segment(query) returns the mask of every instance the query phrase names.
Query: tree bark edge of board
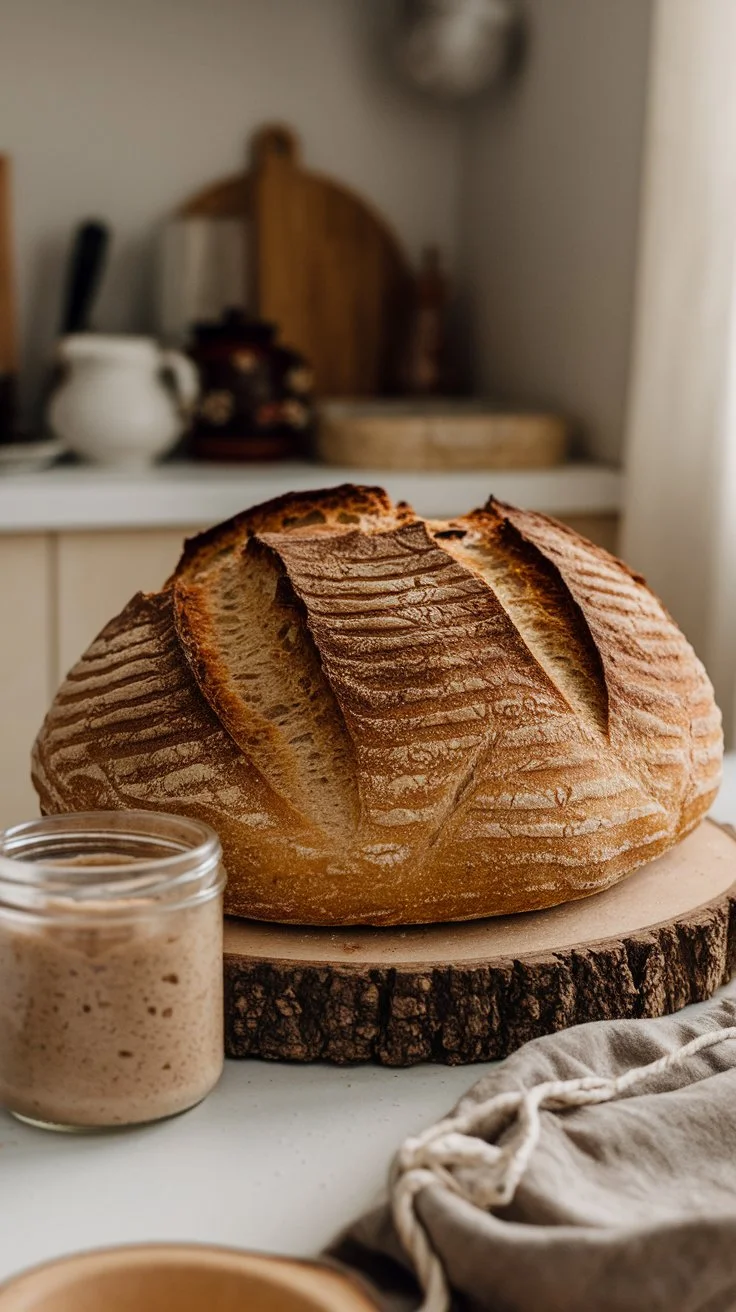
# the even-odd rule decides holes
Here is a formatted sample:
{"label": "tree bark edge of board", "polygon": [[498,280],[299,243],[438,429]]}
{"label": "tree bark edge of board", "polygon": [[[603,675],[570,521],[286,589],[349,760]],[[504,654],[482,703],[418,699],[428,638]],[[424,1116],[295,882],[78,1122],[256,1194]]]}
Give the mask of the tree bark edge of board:
{"label": "tree bark edge of board", "polygon": [[292,962],[273,963],[230,955],[225,962],[225,1020],[227,1057],[348,1064],[372,1062],[396,1067],[431,1062],[455,1065],[500,1060],[529,1040],[587,1021],[662,1016],[709,997],[736,972],[736,885],[725,896],[676,919],[629,935],[540,955],[464,965],[400,967]]}

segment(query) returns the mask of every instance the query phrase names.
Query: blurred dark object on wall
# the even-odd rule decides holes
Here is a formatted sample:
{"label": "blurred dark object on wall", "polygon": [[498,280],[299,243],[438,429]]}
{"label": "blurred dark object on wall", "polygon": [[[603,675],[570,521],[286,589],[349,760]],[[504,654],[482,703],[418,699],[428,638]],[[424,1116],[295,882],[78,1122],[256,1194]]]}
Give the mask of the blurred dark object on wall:
{"label": "blurred dark object on wall", "polygon": [[308,453],[313,423],[313,371],[304,357],[298,352],[275,341],[276,329],[273,324],[249,318],[240,309],[231,309],[219,322],[196,324],[190,354],[199,369],[202,390],[191,440],[191,451],[197,458],[225,461],[291,459]]}
{"label": "blurred dark object on wall", "polygon": [[507,78],[519,61],[522,46],[523,30],[519,0],[396,0],[395,29],[392,36],[393,60],[403,79],[426,94],[445,101],[460,101],[477,95]]}
{"label": "blurred dark object on wall", "polygon": [[401,375],[402,390],[408,394],[428,396],[446,394],[452,390],[449,374],[447,340],[448,284],[441,262],[439,248],[427,245],[423,250],[418,274],[415,281],[407,332],[407,342]]}
{"label": "blurred dark object on wall", "polygon": [[17,440],[16,429],[17,370],[18,365],[14,265],[14,252],[12,234],[11,168],[8,156],[0,155],[0,443],[10,443]]}
{"label": "blurred dark object on wall", "polygon": [[75,232],[70,250],[65,277],[63,301],[59,332],[60,337],[89,330],[89,321],[93,302],[100,283],[109,244],[109,230],[106,224],[98,220],[86,220],[79,225]]}

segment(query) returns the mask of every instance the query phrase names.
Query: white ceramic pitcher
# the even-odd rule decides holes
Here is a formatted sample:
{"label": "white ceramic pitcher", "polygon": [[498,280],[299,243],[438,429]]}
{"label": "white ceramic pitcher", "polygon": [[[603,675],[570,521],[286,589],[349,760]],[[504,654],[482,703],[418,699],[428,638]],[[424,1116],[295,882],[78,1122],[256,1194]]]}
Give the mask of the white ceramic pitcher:
{"label": "white ceramic pitcher", "polygon": [[172,447],[184,429],[200,388],[196,366],[180,352],[162,349],[155,340],[144,337],[89,334],[69,335],[58,344],[58,359],[65,374],[51,400],[48,415],[50,426],[68,449],[96,463],[127,468],[146,467]]}

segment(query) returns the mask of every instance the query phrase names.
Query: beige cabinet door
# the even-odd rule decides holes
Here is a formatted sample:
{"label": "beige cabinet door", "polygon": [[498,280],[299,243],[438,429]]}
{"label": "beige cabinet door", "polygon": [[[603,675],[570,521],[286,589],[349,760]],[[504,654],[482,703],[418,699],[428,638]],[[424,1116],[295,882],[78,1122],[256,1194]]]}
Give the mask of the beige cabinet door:
{"label": "beige cabinet door", "polygon": [[64,532],[59,535],[57,546],[56,609],[58,620],[58,640],[54,674],[55,688],[107,622],[119,612],[136,592],[158,590],[171,573],[179,557],[184,539],[198,530],[191,527],[178,529],[75,532]]}
{"label": "beige cabinet door", "polygon": [[54,644],[51,628],[51,609],[50,605],[53,543],[50,537],[40,534],[0,536],[0,828],[32,818],[39,813],[38,802],[30,781],[30,751],[50,701]]}

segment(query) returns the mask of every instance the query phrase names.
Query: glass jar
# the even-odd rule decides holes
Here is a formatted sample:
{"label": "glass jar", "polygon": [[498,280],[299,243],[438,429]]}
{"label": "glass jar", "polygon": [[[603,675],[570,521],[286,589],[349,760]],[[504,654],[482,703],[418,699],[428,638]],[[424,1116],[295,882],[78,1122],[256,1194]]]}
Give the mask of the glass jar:
{"label": "glass jar", "polygon": [[223,1066],[222,892],[225,884],[219,839],[207,826],[183,817],[143,811],[61,814],[19,825],[0,834],[0,1103],[22,1119],[56,1129],[89,1129],[147,1123],[182,1111],[199,1102],[216,1084]]}

